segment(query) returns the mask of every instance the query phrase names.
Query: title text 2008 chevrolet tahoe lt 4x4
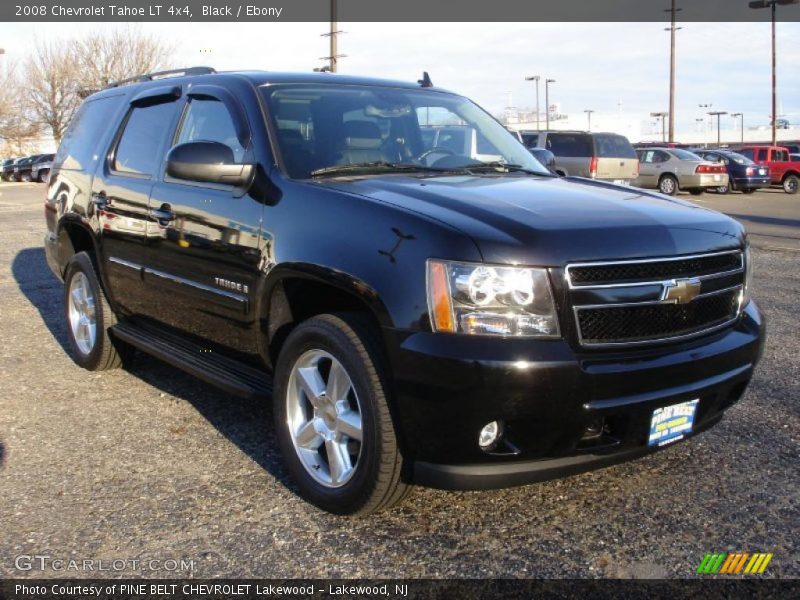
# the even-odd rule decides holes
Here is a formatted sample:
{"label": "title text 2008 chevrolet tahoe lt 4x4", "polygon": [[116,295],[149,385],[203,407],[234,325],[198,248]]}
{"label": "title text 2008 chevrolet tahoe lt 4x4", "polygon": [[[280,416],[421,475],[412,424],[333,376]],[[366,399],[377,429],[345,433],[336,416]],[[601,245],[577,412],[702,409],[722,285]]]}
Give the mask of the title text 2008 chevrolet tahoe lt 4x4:
{"label": "title text 2008 chevrolet tahoe lt 4x4", "polygon": [[[116,84],[85,99],[60,147],[48,185],[46,250],[50,266],[65,283],[65,313],[74,360],[89,371],[116,368],[137,347],[232,393],[273,399],[275,427],[286,465],[305,498],[330,512],[365,514],[397,503],[412,483],[451,489],[478,489],[517,485],[596,468],[639,456],[713,426],[743,394],[762,350],[764,322],[748,291],[750,264],[744,230],[733,219],[674,198],[588,179],[552,176],[502,125],[468,99],[432,86],[427,76],[419,85],[327,74],[225,73],[198,68]],[[479,157],[430,145],[430,129],[445,126],[473,129]]]}

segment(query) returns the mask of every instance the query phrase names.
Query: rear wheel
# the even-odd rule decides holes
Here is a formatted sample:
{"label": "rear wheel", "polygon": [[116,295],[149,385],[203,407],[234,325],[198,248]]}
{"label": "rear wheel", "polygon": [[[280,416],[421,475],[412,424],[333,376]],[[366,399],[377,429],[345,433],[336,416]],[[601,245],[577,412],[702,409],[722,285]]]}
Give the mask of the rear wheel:
{"label": "rear wheel", "polygon": [[42,170],[44,171],[39,171],[38,176],[38,181],[42,183],[48,183],[49,181],[50,175],[50,171],[48,170]]}
{"label": "rear wheel", "polygon": [[86,252],[79,252],[71,259],[65,274],[65,293],[64,302],[68,337],[74,362],[83,368],[92,371],[98,371],[118,368],[133,351],[130,347],[117,340],[111,338],[108,331],[117,321],[96,275],[93,263]]}
{"label": "rear wheel", "polygon": [[669,195],[675,195],[679,188],[677,179],[673,176],[668,174],[667,175],[663,175],[659,181],[659,191],[664,194]]}
{"label": "rear wheel", "polygon": [[786,193],[791,194],[796,194],[798,191],[798,187],[800,187],[800,180],[797,175],[791,174],[785,177],[783,181],[783,188]]}
{"label": "rear wheel", "polygon": [[317,316],[299,325],[286,340],[277,362],[274,399],[274,416],[277,435],[286,466],[304,499],[331,513],[365,515],[393,505],[403,498],[408,488],[400,479],[402,460],[387,403],[382,355],[369,326],[357,314]]}

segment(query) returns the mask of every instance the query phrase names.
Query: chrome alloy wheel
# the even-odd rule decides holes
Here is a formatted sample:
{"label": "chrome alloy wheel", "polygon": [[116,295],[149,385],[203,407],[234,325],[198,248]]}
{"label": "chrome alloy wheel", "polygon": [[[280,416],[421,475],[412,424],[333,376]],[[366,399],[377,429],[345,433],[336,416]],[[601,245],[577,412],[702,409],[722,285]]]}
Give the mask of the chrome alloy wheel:
{"label": "chrome alloy wheel", "polygon": [[79,351],[84,355],[89,355],[95,347],[97,329],[95,300],[87,277],[81,272],[77,272],[71,280],[70,285],[68,307],[69,323],[74,340]]}
{"label": "chrome alloy wheel", "polygon": [[325,351],[315,349],[304,352],[294,364],[289,378],[286,395],[287,423],[294,448],[304,467],[314,480],[326,487],[333,488],[341,487],[351,479],[357,469],[362,447],[362,421],[359,401],[349,374],[338,360]]}

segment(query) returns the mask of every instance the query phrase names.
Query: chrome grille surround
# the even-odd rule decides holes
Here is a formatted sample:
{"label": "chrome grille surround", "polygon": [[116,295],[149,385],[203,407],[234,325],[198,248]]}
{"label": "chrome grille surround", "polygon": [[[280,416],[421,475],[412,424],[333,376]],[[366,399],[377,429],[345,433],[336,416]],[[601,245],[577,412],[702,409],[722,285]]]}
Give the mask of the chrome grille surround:
{"label": "chrome grille surround", "polygon": [[[581,346],[589,348],[616,347],[669,343],[694,338],[728,327],[738,320],[742,309],[745,271],[743,250],[731,250],[724,252],[644,259],[574,263],[568,265],[565,271],[578,341]],[[578,300],[574,297],[581,292],[609,293],[616,289],[661,290],[650,299],[627,302],[602,301],[587,303]],[[667,291],[682,282],[698,282],[702,285],[699,294],[684,302],[668,298]],[[625,279],[614,281],[608,281],[591,272],[600,268],[605,273],[625,274]],[[659,330],[652,320],[675,319],[675,326],[668,331]],[[599,332],[610,332],[615,319],[626,323],[618,328],[618,334],[599,337],[590,335]],[[584,281],[573,281],[573,276],[579,268]],[[630,323],[623,318],[625,309],[629,309]],[[721,312],[729,299],[730,311]],[[713,280],[727,277],[728,281],[718,281],[715,288]],[[659,278],[645,277],[657,271]],[[677,276],[670,276],[673,264]],[[720,284],[735,283],[720,289]],[[597,322],[605,316],[608,323]],[[708,306],[715,306],[716,310],[708,311]],[[712,273],[714,265],[721,270]],[[649,335],[646,330],[659,333]],[[705,281],[705,286],[711,290],[702,290]]]}

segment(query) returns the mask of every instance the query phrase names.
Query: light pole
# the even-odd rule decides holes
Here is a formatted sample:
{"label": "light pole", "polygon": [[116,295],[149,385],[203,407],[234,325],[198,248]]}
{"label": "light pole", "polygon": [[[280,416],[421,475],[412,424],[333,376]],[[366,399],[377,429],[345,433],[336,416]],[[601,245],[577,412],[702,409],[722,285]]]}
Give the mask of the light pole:
{"label": "light pole", "polygon": [[676,0],[672,0],[670,9],[664,11],[671,13],[671,26],[665,30],[670,32],[670,85],[669,108],[669,141],[674,143],[675,123],[674,113],[675,109],[675,69],[676,55],[675,51],[676,41],[676,31],[683,29],[680,27],[676,27],[676,13],[682,10],[681,8],[676,8]]}
{"label": "light pole", "polygon": [[744,124],[743,120],[744,116],[742,112],[736,112],[731,114],[732,118],[736,119],[738,118],[740,119],[741,137],[741,144],[744,144]]}
{"label": "light pole", "polygon": [[587,114],[588,122],[588,131],[591,132],[591,117],[593,112],[595,112],[595,111],[591,109],[587,109],[583,111]]}
{"label": "light pole", "polygon": [[750,9],[756,9],[771,8],[771,38],[772,46],[771,50],[772,54],[772,109],[771,113],[772,117],[772,145],[775,146],[777,142],[776,122],[777,118],[777,96],[776,92],[777,88],[776,69],[776,9],[777,5],[788,5],[800,3],[800,0],[756,0],[749,2]]}
{"label": "light pole", "polygon": [[536,89],[536,128],[538,132],[540,129],[540,117],[539,94],[539,86],[540,76],[537,75],[533,76],[524,77],[526,81],[534,81]]}
{"label": "light pole", "polygon": [[557,82],[553,79],[546,79],[545,85],[546,105],[546,129],[549,130],[550,105],[549,102],[549,84]]}
{"label": "light pole", "polygon": [[322,37],[329,37],[329,56],[320,58],[323,60],[329,60],[329,64],[323,67],[314,69],[314,71],[323,72],[338,72],[338,59],[346,57],[346,55],[338,53],[338,35],[345,32],[338,30],[337,15],[337,0],[330,0],[330,29],[329,33],[322,34]]}
{"label": "light pole", "polygon": [[716,117],[717,121],[717,147],[719,147],[721,142],[720,131],[720,116],[728,114],[727,111],[712,111],[707,113],[711,118]]}
{"label": "light pole", "polygon": [[660,112],[650,112],[650,116],[662,119],[661,120],[662,130],[662,142],[666,142],[665,120],[669,113],[665,111]]}

